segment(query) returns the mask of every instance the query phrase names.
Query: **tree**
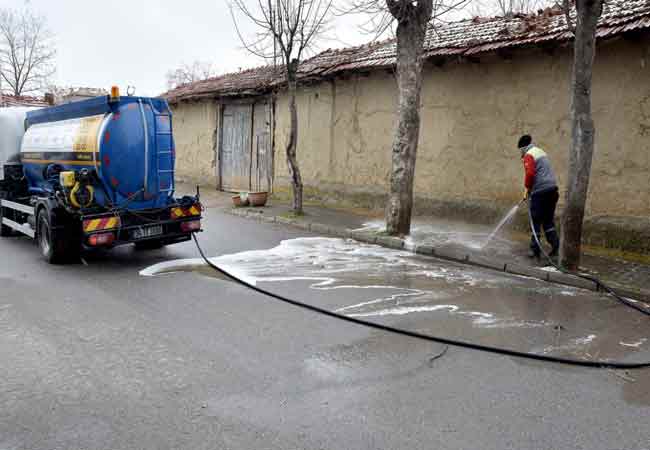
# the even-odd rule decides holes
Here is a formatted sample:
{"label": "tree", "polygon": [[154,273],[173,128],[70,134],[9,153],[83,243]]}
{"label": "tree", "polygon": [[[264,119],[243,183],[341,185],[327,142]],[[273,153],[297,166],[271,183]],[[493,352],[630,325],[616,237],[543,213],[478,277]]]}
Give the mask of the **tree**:
{"label": "tree", "polygon": [[217,72],[214,68],[212,63],[201,61],[196,61],[190,65],[184,63],[179,67],[166,73],[167,88],[170,90],[182,85],[204,80],[216,76]]}
{"label": "tree", "polygon": [[[295,214],[303,214],[303,184],[297,158],[298,130],[298,113],[296,103],[296,96],[299,65],[306,53],[312,49],[317,41],[324,33],[331,17],[332,0],[232,0],[231,12],[237,32],[245,48],[254,55],[275,62],[279,58],[287,87],[289,98],[290,127],[285,149],[288,168],[293,192],[292,207]],[[256,31],[252,39],[246,39],[241,34],[237,15],[255,27]]]}
{"label": "tree", "polygon": [[374,24],[378,37],[395,24],[396,52],[396,73],[398,92],[398,117],[392,147],[392,165],[387,204],[385,213],[386,229],[390,235],[409,235],[413,205],[413,189],[417,150],[419,142],[422,76],[424,42],[429,26],[435,26],[443,16],[468,4],[468,0],[450,0],[450,4],[444,0],[352,0],[349,11],[375,16]]}
{"label": "tree", "polygon": [[513,16],[515,14],[530,14],[535,12],[539,9],[553,5],[556,2],[549,0],[475,0],[472,11],[475,15],[482,16],[486,16],[494,14],[505,17]]}
{"label": "tree", "polygon": [[572,270],[578,269],[580,262],[583,224],[594,148],[595,130],[592,114],[591,97],[593,66],[596,50],[596,31],[598,21],[602,13],[604,0],[579,0],[575,1],[576,15],[576,25],[574,29],[571,24],[569,0],[563,0],[568,25],[575,35],[573,70],[571,86],[571,107],[570,111],[572,131],[572,137],[569,154],[568,182],[564,215],[562,219],[560,261],[563,266]]}
{"label": "tree", "polygon": [[20,96],[38,91],[47,85],[49,79],[55,72],[55,61],[56,51],[52,42],[52,35],[48,30],[46,20],[43,16],[37,15],[26,9],[22,11],[7,9],[0,9],[0,77],[9,87],[13,95]]}

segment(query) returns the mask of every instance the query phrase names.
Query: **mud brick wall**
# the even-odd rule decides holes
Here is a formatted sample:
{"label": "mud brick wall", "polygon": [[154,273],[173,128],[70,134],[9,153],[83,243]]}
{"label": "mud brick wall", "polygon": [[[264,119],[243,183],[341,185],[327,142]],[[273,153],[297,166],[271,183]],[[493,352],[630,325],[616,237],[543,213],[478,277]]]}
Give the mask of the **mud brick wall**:
{"label": "mud brick wall", "polygon": [[197,102],[184,102],[172,105],[173,117],[173,129],[176,148],[176,172],[177,182],[179,180],[211,186],[216,186],[217,181],[216,174],[215,131],[217,127],[219,110],[218,105],[214,100],[205,100]]}
{"label": "mud brick wall", "polygon": [[[452,62],[439,67],[426,64],[422,100],[422,126],[415,181],[416,211],[423,213],[437,213],[491,221],[505,207],[521,199],[523,171],[515,143],[522,133],[531,133],[538,144],[548,152],[558,175],[561,188],[565,185],[570,134],[569,97],[572,54],[568,47],[548,52],[537,50],[519,50],[507,59],[494,55],[481,57],[480,62]],[[298,156],[306,188],[306,197],[333,204],[383,208],[390,168],[391,145],[397,100],[395,78],[389,71],[375,71],[327,81],[301,88],[298,99],[300,120]],[[618,39],[600,44],[596,60],[593,90],[593,107],[597,130],[596,147],[588,206],[589,216],[650,216],[650,41],[644,38],[637,41]],[[277,194],[288,193],[288,176],[283,154],[289,123],[286,94],[280,93],[277,100],[276,161],[275,185]]]}

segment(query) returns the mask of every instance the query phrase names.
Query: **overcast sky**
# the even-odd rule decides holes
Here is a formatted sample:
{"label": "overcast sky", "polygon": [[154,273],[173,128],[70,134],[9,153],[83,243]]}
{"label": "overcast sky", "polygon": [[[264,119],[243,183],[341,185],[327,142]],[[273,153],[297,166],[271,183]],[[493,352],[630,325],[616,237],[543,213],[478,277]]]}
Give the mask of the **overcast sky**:
{"label": "overcast sky", "polygon": [[[135,85],[137,95],[155,96],[166,90],[165,73],[169,70],[196,60],[213,62],[217,70],[222,73],[259,65],[262,61],[248,54],[242,48],[233,26],[226,0],[28,0],[32,10],[47,17],[49,28],[55,33],[58,53],[55,84],[66,86],[102,87],[107,89],[116,84],[125,90],[127,85]],[[323,43],[322,48],[339,47],[345,44],[359,44],[368,40],[368,36],[362,36],[353,24],[358,18],[340,22],[331,32],[331,40]],[[0,7],[21,8],[26,4],[25,0],[0,0]]]}

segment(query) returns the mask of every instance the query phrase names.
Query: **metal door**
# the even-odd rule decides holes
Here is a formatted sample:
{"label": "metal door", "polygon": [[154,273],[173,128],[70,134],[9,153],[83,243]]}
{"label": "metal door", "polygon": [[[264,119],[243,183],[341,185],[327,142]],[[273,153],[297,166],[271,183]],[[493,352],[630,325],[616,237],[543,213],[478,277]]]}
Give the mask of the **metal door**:
{"label": "metal door", "polygon": [[220,175],[222,190],[236,192],[251,190],[251,153],[252,105],[247,105],[225,105],[223,109],[221,135]]}
{"label": "metal door", "polygon": [[270,191],[272,184],[273,162],[273,155],[271,149],[271,108],[269,102],[263,102],[254,104],[253,117],[253,139],[251,181],[251,189],[255,191]]}

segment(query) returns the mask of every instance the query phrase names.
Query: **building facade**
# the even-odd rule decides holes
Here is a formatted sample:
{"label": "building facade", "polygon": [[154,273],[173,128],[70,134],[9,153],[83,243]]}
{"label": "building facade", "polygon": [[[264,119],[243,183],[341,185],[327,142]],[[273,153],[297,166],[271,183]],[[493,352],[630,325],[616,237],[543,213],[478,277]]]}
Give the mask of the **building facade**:
{"label": "building facade", "polygon": [[[529,133],[550,156],[562,189],[566,184],[570,129],[570,87],[572,64],[572,44],[562,23],[563,15],[551,10],[539,15],[509,19],[477,19],[454,24],[429,46],[424,72],[421,115],[422,122],[415,177],[416,212],[488,222],[521,198],[523,169],[516,143],[521,134]],[[329,204],[384,208],[391,165],[391,143],[396,122],[397,92],[394,69],[394,46],[390,43],[326,52],[303,64],[298,99],[299,122],[298,157],[307,197]],[[588,217],[624,217],[626,225],[643,230],[650,216],[650,33],[650,1],[623,2],[611,1],[601,21],[593,85],[593,109],[597,132],[587,209]],[[184,91],[167,93],[175,113],[178,173],[185,178],[233,191],[274,189],[276,195],[289,195],[290,187],[284,151],[289,125],[288,102],[280,77],[261,76],[254,84],[249,70],[240,84],[240,74],[230,74],[203,85],[186,86]],[[260,129],[266,134],[262,146],[271,156],[259,165]],[[241,153],[238,164],[232,164],[232,149]],[[262,115],[266,121],[263,127],[253,122]],[[263,165],[265,184],[257,182]],[[227,117],[234,112],[240,119]]]}

